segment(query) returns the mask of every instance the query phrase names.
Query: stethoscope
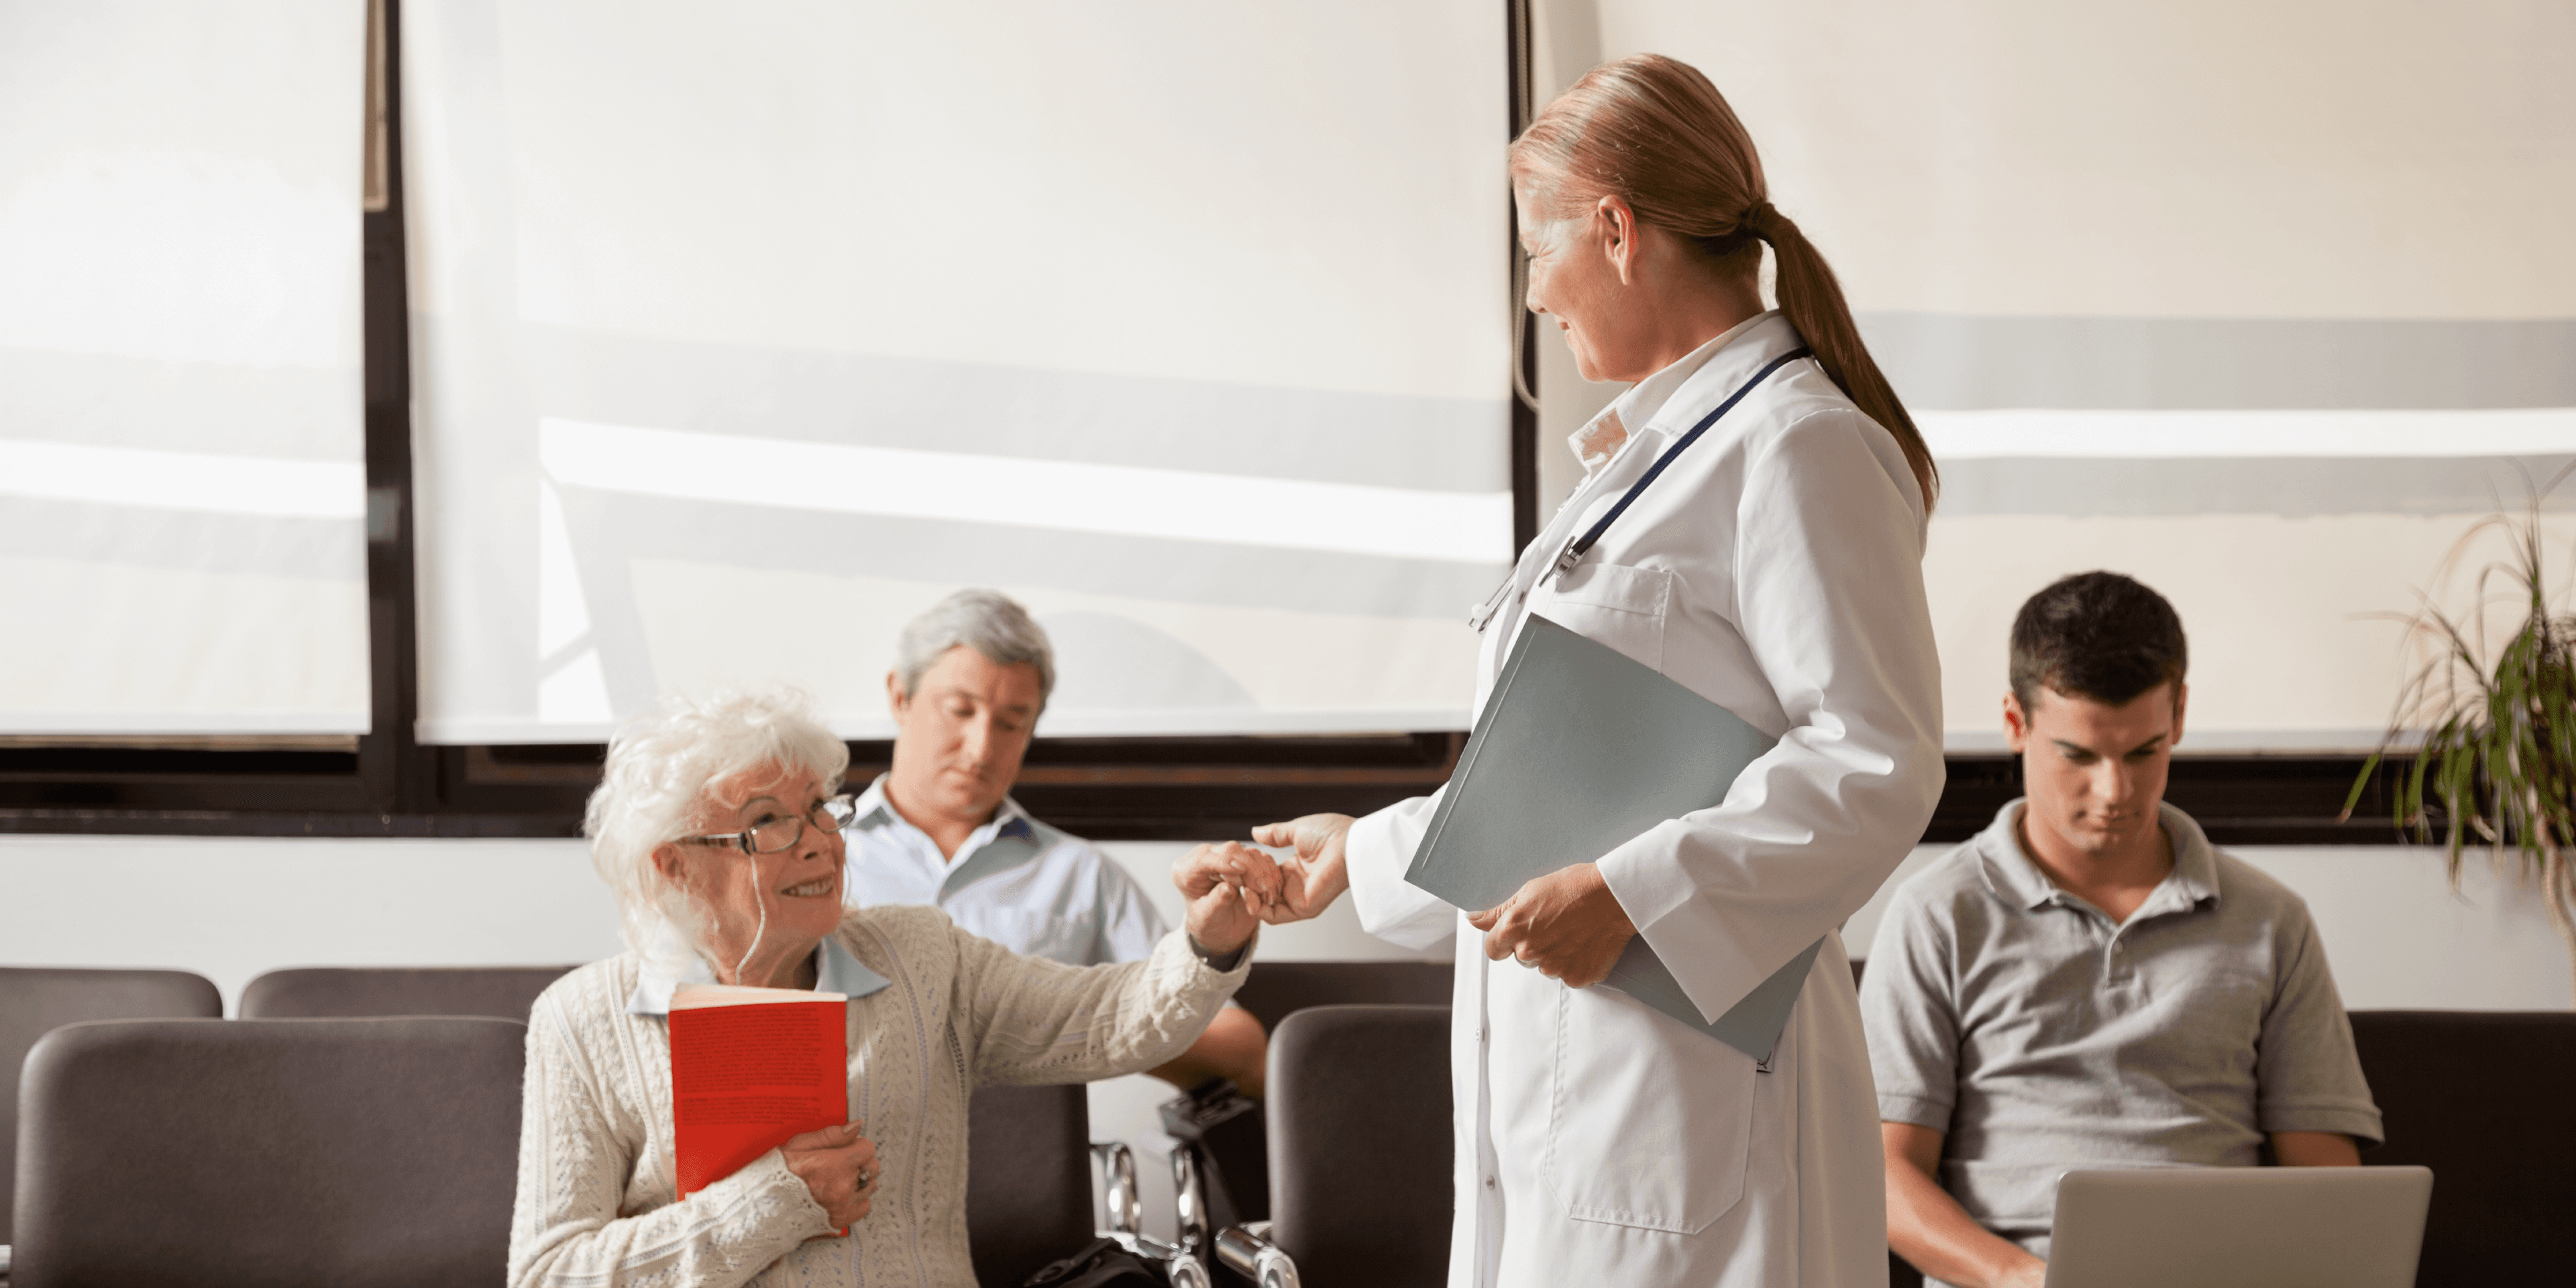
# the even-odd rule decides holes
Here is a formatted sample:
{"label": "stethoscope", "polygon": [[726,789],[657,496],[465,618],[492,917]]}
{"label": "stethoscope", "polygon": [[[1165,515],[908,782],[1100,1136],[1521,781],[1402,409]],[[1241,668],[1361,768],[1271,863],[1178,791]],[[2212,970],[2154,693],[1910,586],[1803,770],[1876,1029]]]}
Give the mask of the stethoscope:
{"label": "stethoscope", "polygon": [[[1792,361],[1813,356],[1811,349],[1802,346],[1770,362],[1672,444],[1600,519],[1585,531],[1569,540],[1539,579],[1540,583],[1563,576],[1579,563],[1603,535],[1674,460],[1730,410],[1779,369]],[[1516,569],[1467,619],[1472,629],[1481,634],[1498,614],[1519,576]]]}

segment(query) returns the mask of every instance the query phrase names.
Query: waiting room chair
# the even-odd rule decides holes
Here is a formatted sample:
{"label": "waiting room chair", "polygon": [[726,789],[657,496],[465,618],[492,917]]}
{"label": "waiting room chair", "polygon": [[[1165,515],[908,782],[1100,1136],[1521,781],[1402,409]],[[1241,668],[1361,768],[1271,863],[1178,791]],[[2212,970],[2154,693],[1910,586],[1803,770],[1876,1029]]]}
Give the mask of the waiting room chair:
{"label": "waiting room chair", "polygon": [[64,1025],[91,1020],[155,1018],[220,1018],[223,1000],[215,985],[197,974],[171,970],[0,968],[0,1274],[5,1274],[11,1233],[21,1068],[28,1052],[45,1034]]}
{"label": "waiting room chair", "polygon": [[1892,1250],[1888,1255],[1890,1288],[1922,1288],[1926,1281],[1921,1273]]}
{"label": "waiting room chair", "polygon": [[2576,1069],[2576,1013],[2546,1012],[2353,1011],[2350,1016],[2365,1076],[2383,1116],[2386,1144],[2363,1155],[2365,1165],[2425,1165],[2436,1175],[2416,1279],[2419,1288],[2576,1282],[2576,1218],[2569,1217],[2569,1198],[2576,1195],[2576,1102],[2568,1096],[2568,1074]]}
{"label": "waiting room chair", "polygon": [[1031,1273],[1093,1240],[1092,1164],[1086,1087],[1077,1084],[1038,1086],[989,1085],[976,1088],[970,1101],[966,1215],[974,1269],[983,1288],[1018,1288]]}
{"label": "waiting room chair", "polygon": [[252,980],[242,994],[239,1016],[264,1019],[427,1015],[486,1016],[527,1021],[536,997],[574,965],[529,967],[399,968],[302,968],[271,971]]}
{"label": "waiting room chair", "polygon": [[[1105,1237],[1170,1277],[1175,1248],[1134,1230],[1133,1160],[1122,1145],[1094,1146],[1088,1139],[1088,1096],[1084,1084],[1034,1086],[988,1085],[977,1088],[970,1099],[966,1215],[972,1261],[980,1288],[1020,1288],[1033,1273]],[[1095,1232],[1092,1170],[1096,1148],[1112,1172],[1111,1222],[1123,1229]],[[1204,1288],[1206,1277],[1183,1275],[1173,1282]],[[1122,1192],[1114,1183],[1123,1162],[1127,1183]]]}
{"label": "waiting room chair", "polygon": [[1272,1174],[1272,1217],[1266,1226],[1235,1227],[1220,1233],[1216,1250],[1227,1265],[1266,1288],[1300,1283],[1405,1288],[1445,1283],[1451,1224],[1453,1139],[1448,1007],[1444,1005],[1341,1005],[1301,1008],[1280,1021],[1270,1040],[1267,1107]]}
{"label": "waiting room chair", "polygon": [[[2434,1170],[2435,1182],[2416,1278],[2417,1288],[2466,1288],[2478,1285],[2566,1282],[2576,1274],[2576,1224],[2565,1217],[2565,1198],[2576,1191],[2576,1106],[2563,1093],[2563,1074],[2576,1066],[2576,1014],[2554,1012],[2355,1011],[2349,1014],[2365,1077],[2382,1115],[2387,1144],[2363,1154],[2364,1165],[2424,1165]],[[1922,1279],[1891,1257],[1894,1288],[1914,1288]]]}
{"label": "waiting room chair", "polygon": [[[1454,967],[1449,960],[1376,960],[1315,962],[1255,962],[1234,1000],[1261,1022],[1266,1031],[1274,1031],[1291,1014],[1309,1007],[1356,1004],[1447,1005],[1451,999]],[[1256,1109],[1218,1144],[1194,1145],[1193,1178],[1203,1212],[1218,1225],[1266,1219],[1270,1213],[1266,1132],[1260,1110]],[[1165,1110],[1168,1119],[1185,1102],[1176,1099]],[[1197,1136],[1169,1127],[1173,1134],[1195,1141]]]}
{"label": "waiting room chair", "polygon": [[1275,1031],[1286,1017],[1297,1010],[1323,1005],[1382,1004],[1448,1005],[1452,997],[1454,966],[1450,961],[1386,960],[1378,961],[1282,962],[1256,961],[1233,1000],[1254,1015],[1268,1031]]}
{"label": "waiting room chair", "polygon": [[505,1273],[517,1164],[525,1025],[495,1018],[414,1017],[372,1019],[106,1022],[71,1025],[41,1039],[26,1060],[19,1164],[22,1181],[11,1288],[258,1284],[268,1288],[431,1288],[499,1283]]}
{"label": "waiting room chair", "polygon": [[[1922,1288],[1924,1277],[1908,1262],[1891,1250],[1888,1256],[1890,1288]],[[1850,966],[1855,988],[1859,985],[1864,975],[1866,962],[1865,958],[1850,958]]]}

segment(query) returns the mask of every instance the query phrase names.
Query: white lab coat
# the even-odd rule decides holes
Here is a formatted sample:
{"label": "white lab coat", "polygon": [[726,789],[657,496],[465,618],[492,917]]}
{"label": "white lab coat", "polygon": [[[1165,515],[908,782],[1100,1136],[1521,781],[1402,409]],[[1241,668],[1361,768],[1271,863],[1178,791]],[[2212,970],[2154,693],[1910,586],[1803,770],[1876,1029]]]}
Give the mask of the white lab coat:
{"label": "white lab coat", "polygon": [[1352,896],[1364,927],[1415,947],[1458,935],[1453,1042],[1457,1205],[1448,1282],[1472,1288],[1561,1288],[1565,1285],[1884,1285],[1885,1217],[1876,1103],[1848,961],[1833,931],[1871,896],[1922,833],[1943,782],[1938,664],[1920,573],[1927,509],[1898,445],[1807,359],[1785,365],[1678,457],[1570,574],[1540,579],[1570,537],[1587,529],[1692,424],[1800,339],[1783,316],[1767,312],[1629,390],[1604,413],[1632,429],[1625,445],[1583,483],[1523,556],[1501,607],[1482,634],[1479,708],[1526,613],[1538,613],[1657,669],[1779,739],[1715,808],[1661,824],[1598,860],[1607,883],[1696,1005],[1716,1017],[1820,936],[1827,936],[1767,1074],[1741,1053],[1604,987],[1576,991],[1513,963],[1490,964],[1464,917],[1401,879],[1439,798],[1409,800],[1359,821],[1347,843]]}

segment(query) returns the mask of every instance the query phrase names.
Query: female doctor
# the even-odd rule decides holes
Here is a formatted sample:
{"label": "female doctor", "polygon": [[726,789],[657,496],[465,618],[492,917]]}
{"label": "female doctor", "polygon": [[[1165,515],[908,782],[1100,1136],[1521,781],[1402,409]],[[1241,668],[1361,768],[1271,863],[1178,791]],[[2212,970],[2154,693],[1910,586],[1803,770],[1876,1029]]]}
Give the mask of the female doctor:
{"label": "female doctor", "polygon": [[[1262,845],[1293,846],[1269,920],[1310,918],[1347,888],[1371,933],[1417,947],[1458,932],[1453,1044],[1458,1194],[1450,1264],[1452,1285],[1884,1285],[1885,1220],[1878,1118],[1850,969],[1834,930],[1869,898],[1923,832],[1943,783],[1938,667],[1919,569],[1936,472],[1920,435],[1862,345],[1831,270],[1793,224],[1771,206],[1752,142],[1713,84],[1687,64],[1643,55],[1598,67],[1541,112],[1508,153],[1530,270],[1527,306],[1559,324],[1586,379],[1636,382],[1571,441],[1589,474],[1478,617],[1485,691],[1528,615],[1542,615],[1662,672],[1778,739],[1715,808],[1662,823],[1603,856],[1531,881],[1500,907],[1462,916],[1401,878],[1439,800],[1417,798],[1360,819],[1326,813],[1257,829]],[[1824,940],[1768,1067],[1597,982],[1635,935],[1641,935],[1712,1020],[1822,936]],[[1756,274],[1765,244],[1776,254],[1779,311],[1764,311]],[[1687,444],[1682,439],[1733,397],[1739,399]]]}

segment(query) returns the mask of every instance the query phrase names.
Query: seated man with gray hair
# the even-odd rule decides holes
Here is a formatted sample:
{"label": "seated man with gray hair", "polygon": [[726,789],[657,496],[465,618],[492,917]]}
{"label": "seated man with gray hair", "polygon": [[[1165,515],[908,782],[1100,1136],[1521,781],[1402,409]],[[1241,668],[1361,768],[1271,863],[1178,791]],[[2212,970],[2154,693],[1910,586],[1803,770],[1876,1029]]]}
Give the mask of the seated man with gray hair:
{"label": "seated man with gray hair", "polygon": [[[887,695],[897,727],[890,770],[860,794],[849,825],[845,898],[852,907],[898,904],[936,905],[962,928],[1023,954],[1080,966],[1143,960],[1167,929],[1137,881],[1090,843],[1036,820],[1007,795],[1056,679],[1049,638],[1021,605],[994,590],[970,589],[950,595],[903,628]],[[1229,1005],[1184,1054],[1149,1072],[1185,1090],[1223,1077],[1256,1098],[1262,1092],[1267,1036],[1251,1013]]]}

